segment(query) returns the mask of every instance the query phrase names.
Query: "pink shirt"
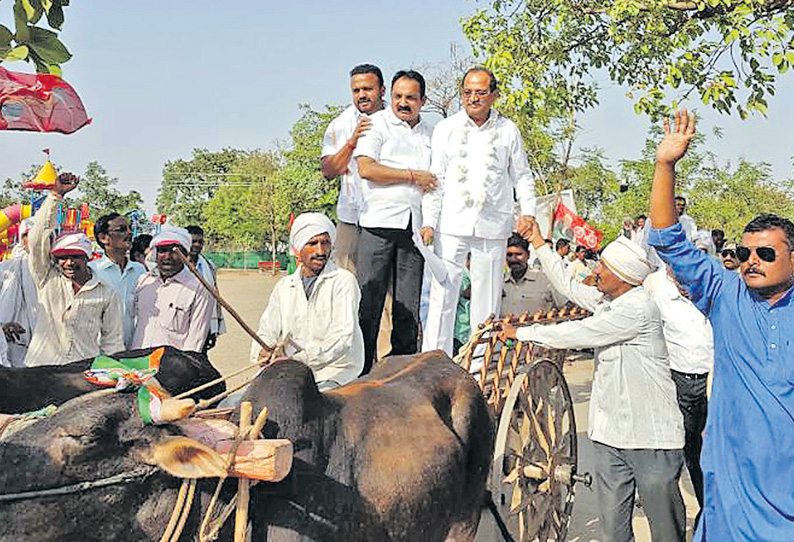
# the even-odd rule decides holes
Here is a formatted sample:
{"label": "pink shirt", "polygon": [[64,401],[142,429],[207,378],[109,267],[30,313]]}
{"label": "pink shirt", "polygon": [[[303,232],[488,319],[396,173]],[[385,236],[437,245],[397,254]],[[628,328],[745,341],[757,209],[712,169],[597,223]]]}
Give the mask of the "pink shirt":
{"label": "pink shirt", "polygon": [[145,348],[153,346],[170,345],[182,350],[200,352],[207,338],[211,310],[209,293],[185,265],[182,271],[164,281],[155,270],[139,277],[135,297],[136,327],[131,346],[132,349]]}

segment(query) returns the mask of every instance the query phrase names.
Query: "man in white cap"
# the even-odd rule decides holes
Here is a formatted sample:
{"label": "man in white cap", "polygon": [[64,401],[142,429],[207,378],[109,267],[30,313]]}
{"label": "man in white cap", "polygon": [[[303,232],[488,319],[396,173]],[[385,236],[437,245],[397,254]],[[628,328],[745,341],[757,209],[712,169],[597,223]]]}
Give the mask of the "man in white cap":
{"label": "man in white cap", "polygon": [[278,283],[260,320],[258,335],[270,348],[264,349],[254,340],[251,349],[251,362],[268,355],[277,347],[282,347],[285,354],[309,365],[321,391],[343,385],[357,378],[364,366],[364,342],[358,319],[359,303],[362,295],[354,274],[336,267],[330,257],[335,237],[335,227],[325,215],[320,213],[304,213],[294,220],[290,236],[290,243],[297,256],[299,264],[296,271]]}
{"label": "man in white cap", "polygon": [[57,208],[65,195],[77,186],[79,179],[72,174],[64,173],[59,176],[41,208],[29,233],[29,268],[38,292],[39,309],[35,326],[25,362],[25,366],[57,365],[105,354],[113,354],[124,349],[122,338],[122,311],[120,301],[113,290],[93,275],[87,264],[93,253],[91,241],[82,233],[68,233],[51,242],[51,235],[55,228]]}
{"label": "man in white cap", "polygon": [[7,341],[7,356],[4,364],[13,367],[24,367],[28,347],[35,325],[38,306],[38,298],[36,288],[31,275],[28,262],[28,245],[29,233],[34,221],[29,218],[22,221],[19,226],[19,241],[12,251],[11,259],[0,263],[0,320],[2,324],[4,337]]}
{"label": "man in white cap", "polygon": [[525,233],[536,250],[544,272],[553,286],[570,300],[592,312],[593,316],[582,320],[550,325],[534,325],[517,329],[511,326],[503,326],[504,337],[533,342],[551,348],[595,348],[595,371],[590,402],[588,432],[594,448],[595,483],[605,540],[621,542],[633,540],[631,519],[636,491],[640,496],[644,511],[649,520],[653,540],[683,541],[685,533],[685,509],[678,482],[683,466],[684,427],[676,396],[676,389],[671,373],[659,309],[642,287],[643,280],[654,270],[640,246],[622,236],[605,248],[594,271],[596,286],[588,286],[567,277],[561,260],[544,242],[537,225],[533,224]]}
{"label": "man in white cap", "polygon": [[133,349],[165,345],[170,345],[185,351],[201,352],[208,334],[211,311],[210,294],[185,264],[192,242],[191,235],[183,228],[166,227],[152,239],[151,245],[156,253],[157,268],[141,276],[138,282],[135,297],[136,326],[131,345]]}

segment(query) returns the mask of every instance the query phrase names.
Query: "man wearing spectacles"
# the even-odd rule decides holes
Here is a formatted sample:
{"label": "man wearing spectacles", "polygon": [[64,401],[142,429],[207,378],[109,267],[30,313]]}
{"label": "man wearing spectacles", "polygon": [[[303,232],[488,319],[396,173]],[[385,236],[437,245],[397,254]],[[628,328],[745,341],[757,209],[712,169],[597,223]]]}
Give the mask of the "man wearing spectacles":
{"label": "man wearing spectacles", "polygon": [[536,202],[533,177],[529,169],[521,135],[515,124],[491,108],[498,97],[497,80],[489,70],[477,67],[469,70],[464,76],[461,90],[463,110],[439,122],[434,131],[432,143],[432,172],[439,178],[439,190],[428,197],[424,209],[423,237],[427,243],[432,238],[435,252],[446,262],[449,280],[446,285],[432,278],[427,323],[424,333],[423,350],[442,349],[451,355],[458,292],[466,257],[470,253],[471,298],[470,319],[473,328],[500,311],[503,268],[509,238],[514,228],[515,192],[520,206],[521,217],[516,231],[523,233],[534,220]]}
{"label": "man wearing spectacles", "polygon": [[101,217],[96,221],[94,231],[96,241],[105,253],[101,259],[89,262],[89,266],[96,277],[110,287],[117,293],[122,306],[122,316],[123,338],[125,348],[130,349],[135,327],[135,291],[139,277],[147,272],[145,268],[141,263],[130,261],[129,256],[129,251],[132,245],[132,231],[126,219],[115,211]]}
{"label": "man wearing spectacles", "polygon": [[731,271],[739,272],[739,262],[736,256],[736,249],[737,245],[732,242],[724,244],[723,248],[720,253],[721,262],[724,268]]}
{"label": "man wearing spectacles", "polygon": [[676,112],[674,127],[665,119],[665,135],[658,147],[651,201],[651,220],[654,226],[648,241],[670,265],[698,308],[710,318],[714,330],[715,374],[701,461],[704,478],[704,506],[693,540],[794,540],[794,492],[790,489],[794,475],[794,342],[794,301],[791,296],[794,283],[794,222],[775,215],[763,213],[748,223],[736,252],[740,274],[729,271],[687,242],[681,224],[677,222],[673,199],[675,164],[684,155],[695,132],[695,118],[685,110]]}

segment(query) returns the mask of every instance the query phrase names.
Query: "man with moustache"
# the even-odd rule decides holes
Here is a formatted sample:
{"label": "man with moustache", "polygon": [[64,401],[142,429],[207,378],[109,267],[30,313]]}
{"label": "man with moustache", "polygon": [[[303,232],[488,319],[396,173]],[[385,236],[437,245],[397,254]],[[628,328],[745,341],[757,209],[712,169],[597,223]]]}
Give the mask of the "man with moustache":
{"label": "man with moustache", "polygon": [[529,169],[521,135],[515,124],[491,108],[498,96],[497,80],[490,71],[483,68],[472,68],[465,74],[461,90],[464,109],[452,116],[439,122],[435,129],[432,142],[432,172],[439,177],[440,189],[429,197],[422,232],[426,242],[432,237],[435,252],[445,261],[449,275],[448,284],[444,285],[434,278],[431,283],[427,325],[424,333],[423,350],[441,349],[452,354],[455,313],[462,269],[467,253],[471,252],[471,327],[475,328],[492,314],[499,314],[507,240],[513,230],[513,213],[516,197],[520,206],[519,233],[534,220],[536,199],[533,178]]}
{"label": "man with moustache", "polygon": [[147,272],[142,264],[129,260],[129,253],[132,243],[132,230],[124,217],[117,213],[113,212],[99,218],[95,223],[94,232],[96,241],[104,251],[104,255],[101,259],[90,261],[89,266],[96,277],[115,291],[122,305],[123,338],[125,349],[130,349],[135,325],[135,293],[139,277]]}
{"label": "man with moustache", "polygon": [[339,267],[355,272],[354,259],[361,200],[361,181],[353,154],[360,138],[371,126],[370,115],[383,109],[384,84],[381,70],[376,66],[369,64],[361,64],[350,70],[350,86],[354,102],[329,124],[324,134],[321,161],[322,171],[325,178],[331,180],[337,177],[341,178],[337,208],[338,223],[336,228],[335,261]]}
{"label": "man with moustache", "polygon": [[595,469],[594,484],[604,539],[613,542],[629,542],[634,540],[631,522],[635,493],[639,494],[645,514],[649,519],[652,541],[684,542],[685,536],[685,508],[678,484],[683,465],[684,428],[682,415],[677,403],[675,384],[671,375],[660,310],[641,284],[654,269],[639,245],[621,236],[607,246],[594,270],[595,286],[581,284],[565,273],[561,260],[544,242],[537,224],[532,223],[528,239],[537,253],[544,273],[553,286],[569,300],[593,313],[592,317],[553,325],[534,325],[518,328],[503,324],[503,337],[533,342],[549,348],[594,349],[595,367],[589,413],[588,435],[593,444]]}
{"label": "man with moustache", "polygon": [[25,361],[25,366],[58,365],[96,356],[101,353],[111,355],[124,349],[121,304],[114,290],[95,276],[87,263],[93,252],[91,241],[82,233],[67,233],[51,241],[51,236],[57,224],[57,209],[65,194],[77,188],[80,179],[69,173],[62,173],[57,178],[50,193],[35,218],[34,224],[29,233],[29,268],[38,293],[39,308],[35,327]]}
{"label": "man with moustache", "polygon": [[131,347],[135,349],[155,346],[170,345],[181,350],[196,352],[201,352],[206,340],[210,324],[211,306],[211,295],[185,264],[191,247],[192,239],[188,231],[183,228],[166,227],[150,241],[156,253],[156,268],[139,278],[135,300],[136,326]]}
{"label": "man with moustache", "polygon": [[735,540],[794,541],[794,492],[790,489],[794,475],[794,411],[794,325],[794,222],[774,214],[761,214],[746,225],[735,257],[740,263],[740,273],[724,268],[720,262],[700,251],[689,241],[674,200],[675,165],[684,155],[695,133],[695,117],[683,110],[675,112],[673,127],[665,118],[663,139],[657,147],[651,202],[649,243],[671,267],[697,307],[709,317],[714,331],[714,378],[703,442],[701,463],[704,479],[704,506],[693,538],[695,542]]}
{"label": "man with moustache", "polygon": [[287,355],[308,365],[312,370],[319,389],[323,391],[346,384],[358,377],[364,365],[364,345],[358,317],[361,294],[355,276],[346,270],[337,268],[331,258],[336,228],[323,213],[304,213],[295,219],[290,234],[290,244],[297,254],[299,264],[296,271],[278,282],[260,319],[258,335],[269,347],[264,349],[254,340],[251,347],[251,363],[267,357],[278,347]]}
{"label": "man with moustache", "polygon": [[[191,237],[192,241],[189,256],[190,261],[208,284],[209,284],[218,291],[217,280],[217,271],[213,263],[202,254],[204,246],[204,229],[197,225],[191,225],[186,228]],[[215,346],[219,335],[226,333],[226,326],[221,305],[217,300],[211,300],[211,309],[209,333],[202,351],[207,352]]]}
{"label": "man with moustache", "polygon": [[515,232],[507,241],[507,254],[506,259],[509,271],[504,280],[500,316],[514,315],[518,316],[526,312],[533,314],[540,310],[545,313],[555,305],[553,289],[544,274],[539,269],[530,269],[528,263],[530,255],[527,241]]}
{"label": "man with moustache", "polygon": [[[420,111],[426,100],[424,78],[417,71],[401,70],[396,73],[391,82],[391,108],[373,114],[371,128],[362,135],[354,153],[362,183],[362,204],[359,218],[360,230],[356,259],[356,274],[362,290],[360,321],[365,347],[364,374],[368,373],[375,360],[376,341],[388,283],[393,283],[393,299],[391,344],[393,355],[412,354],[418,351],[419,309],[424,260],[414,242],[413,231],[422,225],[422,203],[424,194],[436,188],[436,177],[429,172],[431,128],[420,120]],[[451,319],[454,326],[454,310]]]}

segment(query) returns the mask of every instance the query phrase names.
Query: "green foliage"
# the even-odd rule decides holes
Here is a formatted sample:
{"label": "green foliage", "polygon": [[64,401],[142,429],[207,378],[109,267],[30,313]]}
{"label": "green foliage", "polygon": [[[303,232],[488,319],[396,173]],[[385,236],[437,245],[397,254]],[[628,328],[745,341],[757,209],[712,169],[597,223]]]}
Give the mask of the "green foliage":
{"label": "green foliage", "polygon": [[[207,234],[216,245],[248,250],[269,247],[274,252],[280,243],[287,239],[290,213],[298,214],[305,211],[322,211],[332,216],[338,195],[338,181],[327,181],[322,175],[319,161],[323,134],[329,122],[342,111],[340,107],[326,107],[324,111],[316,111],[305,105],[301,105],[302,115],[290,131],[290,141],[276,151],[224,149],[220,154],[201,149],[194,150],[194,159],[188,162],[178,160],[166,164],[158,202],[159,211],[172,215],[179,224],[195,223],[205,226]],[[217,177],[206,173],[224,173]]]}
{"label": "green foliage", "polygon": [[92,222],[106,214],[113,212],[126,215],[133,211],[138,211],[139,216],[143,217],[143,200],[139,192],[133,190],[124,194],[115,187],[118,182],[117,178],[109,176],[106,169],[95,160],[88,164],[78,187],[79,193],[77,201],[89,203]]}
{"label": "green foliage", "polygon": [[702,0],[698,1],[616,0],[491,0],[490,6],[463,20],[463,29],[477,54],[486,57],[486,64],[502,80],[507,108],[536,117],[541,125],[566,110],[582,111],[596,104],[598,91],[593,72],[607,73],[611,80],[629,88],[628,97],[633,100],[636,111],[656,118],[693,93],[704,103],[722,113],[736,113],[743,118],[752,112],[767,113],[767,96],[774,94],[776,79],[794,65],[794,8],[788,0]]}
{"label": "green foliage", "polygon": [[169,222],[184,226],[204,223],[204,206],[214,195],[221,184],[225,182],[238,158],[245,155],[244,151],[228,148],[218,152],[212,152],[206,149],[194,149],[192,159],[188,160],[179,159],[167,162],[163,170],[163,180],[158,191],[157,204],[158,212],[168,215]]}
{"label": "green foliage", "polygon": [[68,61],[72,56],[55,32],[37,25],[46,14],[46,24],[52,29],[61,30],[64,20],[63,8],[69,5],[69,0],[13,0],[14,32],[0,24],[0,62],[19,60],[30,61],[35,65],[38,73],[61,75],[60,65]]}

